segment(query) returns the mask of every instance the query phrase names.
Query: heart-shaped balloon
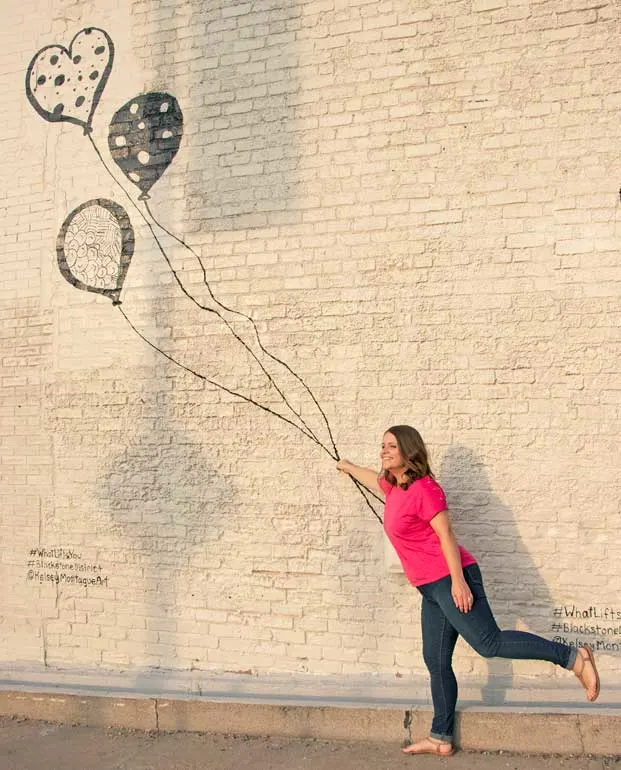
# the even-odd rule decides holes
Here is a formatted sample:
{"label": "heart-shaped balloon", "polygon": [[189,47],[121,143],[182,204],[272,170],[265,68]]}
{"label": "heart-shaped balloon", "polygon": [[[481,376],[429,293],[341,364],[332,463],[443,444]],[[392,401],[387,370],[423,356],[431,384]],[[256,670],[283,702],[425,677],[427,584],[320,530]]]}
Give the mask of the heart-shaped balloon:
{"label": "heart-shaped balloon", "polygon": [[104,30],[93,27],[89,27],[78,32],[71,42],[68,49],[59,45],[51,45],[40,50],[30,62],[26,76],[26,91],[28,99],[36,111],[45,119],[52,122],[67,121],[83,126],[85,134],[90,132],[92,118],[110,73],[114,56],[114,46],[112,40]]}

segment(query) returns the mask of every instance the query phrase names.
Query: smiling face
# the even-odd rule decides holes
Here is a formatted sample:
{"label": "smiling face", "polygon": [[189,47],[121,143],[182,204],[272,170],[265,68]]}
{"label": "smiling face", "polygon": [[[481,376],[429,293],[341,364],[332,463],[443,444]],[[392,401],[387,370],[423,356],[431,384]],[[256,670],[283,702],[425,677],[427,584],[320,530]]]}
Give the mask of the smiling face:
{"label": "smiling face", "polygon": [[405,470],[406,466],[400,451],[396,437],[391,432],[386,432],[383,437],[380,455],[382,463],[382,470],[390,472],[398,479]]}

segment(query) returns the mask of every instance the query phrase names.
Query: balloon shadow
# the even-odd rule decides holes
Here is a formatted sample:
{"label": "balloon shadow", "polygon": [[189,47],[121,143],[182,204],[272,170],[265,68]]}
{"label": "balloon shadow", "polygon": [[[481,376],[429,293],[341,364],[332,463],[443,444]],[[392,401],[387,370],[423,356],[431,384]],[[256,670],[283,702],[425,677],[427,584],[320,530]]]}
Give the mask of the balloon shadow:
{"label": "balloon shadow", "polygon": [[[209,401],[199,404],[190,400],[175,404],[176,394],[168,388],[170,377],[150,382],[145,393],[126,406],[125,419],[131,419],[140,426],[118,454],[110,457],[100,477],[101,510],[107,514],[106,532],[126,547],[126,554],[117,554],[116,563],[121,564],[117,592],[118,612],[127,616],[117,630],[111,646],[117,657],[111,656],[111,663],[131,667],[134,675],[134,689],[149,693],[158,687],[155,672],[189,671],[205,667],[205,661],[199,658],[202,640],[208,637],[209,622],[209,583],[220,570],[222,563],[220,539],[235,516],[232,485],[228,479],[214,469],[215,461],[201,436],[216,429]],[[195,428],[191,433],[179,428],[180,419],[191,419]],[[118,637],[124,626],[126,631],[125,638]]]}
{"label": "balloon shadow", "polygon": [[[533,558],[523,543],[513,512],[492,490],[484,463],[469,448],[454,444],[447,451],[441,464],[440,479],[445,492],[458,540],[472,553],[479,563],[484,577],[487,596],[499,626],[503,628],[517,628],[547,637],[550,630],[550,613],[553,600]],[[500,658],[487,659],[488,677],[481,690],[483,705],[495,706],[505,703],[507,692],[513,688],[514,675],[512,661]]]}

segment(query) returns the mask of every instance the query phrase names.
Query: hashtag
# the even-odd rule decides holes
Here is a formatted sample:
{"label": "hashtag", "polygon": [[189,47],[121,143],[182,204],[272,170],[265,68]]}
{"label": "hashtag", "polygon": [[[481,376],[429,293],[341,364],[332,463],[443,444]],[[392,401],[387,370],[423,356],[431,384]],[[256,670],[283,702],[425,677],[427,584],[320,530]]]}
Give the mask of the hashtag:
{"label": "hashtag", "polygon": [[562,608],[560,607],[556,607],[554,610],[554,616],[557,617],[558,617],[562,616]]}
{"label": "hashtag", "polygon": [[34,560],[29,560],[27,564],[28,567],[30,568],[34,566]]}
{"label": "hashtag", "polygon": [[37,548],[31,548],[30,551],[30,556],[36,556],[37,550]]}
{"label": "hashtag", "polygon": [[559,632],[563,629],[562,628],[561,624],[555,623],[553,624],[552,625],[552,631],[555,632]]}

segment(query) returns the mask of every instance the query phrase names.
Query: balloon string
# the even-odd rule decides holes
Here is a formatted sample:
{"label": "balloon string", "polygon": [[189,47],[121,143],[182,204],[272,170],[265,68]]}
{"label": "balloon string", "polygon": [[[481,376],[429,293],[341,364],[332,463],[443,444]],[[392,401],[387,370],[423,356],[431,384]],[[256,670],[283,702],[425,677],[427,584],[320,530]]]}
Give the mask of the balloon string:
{"label": "balloon string", "polygon": [[226,311],[236,314],[246,319],[252,324],[259,347],[267,356],[281,365],[285,368],[298,380],[308,393],[322,416],[334,451],[338,458],[338,451],[335,443],[330,425],[326,415],[309,386],[305,382],[288,364],[272,354],[263,345],[255,322],[252,317],[242,312],[229,307],[220,302],[216,297],[213,292],[208,281],[206,271],[201,258],[197,252],[187,243],[169,230],[156,219],[145,199],[145,207],[153,221],[156,225],[195,256],[203,273],[203,281],[213,301]]}
{"label": "balloon string", "polygon": [[[194,370],[181,362],[168,353],[164,351],[147,338],[132,322],[120,305],[116,306],[132,330],[148,345],[163,356],[172,363],[196,377],[231,395],[239,398],[247,402],[280,419],[300,431],[308,438],[318,443],[314,437],[304,431],[295,423],[279,413],[255,401],[249,397],[231,389]],[[364,485],[356,480],[352,475],[350,478],[355,485],[362,496],[364,501],[380,523],[383,523],[382,519],[372,506],[363,491],[363,489],[380,502],[384,502]]]}
{"label": "balloon string", "polygon": [[308,438],[319,444],[315,437],[301,429],[296,423],[286,417],[243,394],[233,390],[202,374],[182,363],[168,353],[161,349],[146,337],[143,333],[139,331],[126,314],[120,304],[116,306],[134,332],[153,349],[157,351],[167,359],[180,368],[188,372],[194,376],[214,386],[259,408],[289,424],[301,432]]}
{"label": "balloon string", "polygon": [[364,492],[363,489],[367,492],[373,497],[381,503],[385,502],[381,498],[360,482],[356,480],[353,476],[349,476],[362,496],[366,504],[371,511],[383,526],[383,520],[373,507]]}
{"label": "balloon string", "polygon": [[[288,408],[300,421],[309,432],[319,441],[318,437],[298,412],[293,408],[284,394],[253,350],[235,331],[228,320],[219,312],[215,309],[206,307],[196,300],[183,286],[175,270],[167,259],[169,267],[179,285],[189,298],[200,308],[216,314],[220,318],[234,338],[250,353],[274,388],[281,397]],[[262,351],[291,371],[286,364],[265,351],[259,339],[255,324],[250,317],[232,310],[230,312],[236,313],[251,321],[256,333],[259,346]],[[178,237],[171,233],[156,220],[150,209],[146,200],[144,200],[145,207],[154,223],[162,230],[179,242],[183,243]],[[206,279],[205,271],[199,259],[203,272],[205,284],[213,301],[225,310],[230,310],[216,299]],[[155,241],[160,245],[154,233]],[[326,452],[331,453],[326,448]],[[338,455],[335,459],[339,460]]]}
{"label": "balloon string", "polygon": [[[125,189],[118,181],[105,162],[90,133],[89,139],[99,159],[108,173],[130,201],[149,229],[176,282],[183,293],[200,309],[213,313],[222,320],[230,332],[250,354],[255,360],[265,375],[291,412],[296,416],[319,445],[334,459],[339,460],[337,449],[332,439],[335,456],[323,444],[301,416],[291,405],[286,397],[274,381],[250,346],[236,333],[228,321],[217,310],[208,307],[199,302],[184,286],[168,257],[150,222]],[[207,285],[209,292],[216,303],[221,305],[215,298],[208,284]],[[151,216],[155,220],[147,205],[147,210]],[[264,349],[259,341],[260,348]],[[286,364],[280,362],[288,369]],[[204,278],[206,277],[203,267]]]}
{"label": "balloon string", "polygon": [[[215,297],[207,281],[205,269],[200,258],[192,249],[173,234],[169,233],[173,238],[181,243],[195,255],[203,271],[205,283],[213,300],[224,309],[239,314],[249,319],[254,327],[258,342],[262,350],[271,358],[280,363],[294,375],[308,391],[324,419],[334,450],[334,455],[319,441],[312,431],[308,433],[297,424],[286,417],[242,394],[227,388],[219,383],[189,368],[155,345],[134,326],[121,307],[117,305],[118,309],[134,332],[153,349],[161,354],[177,366],[204,381],[263,410],[295,428],[323,449],[334,459],[338,460],[339,456],[327,418],[310,389],[304,382],[286,363],[275,357],[263,348],[253,319],[238,311],[231,310],[219,302]],[[181,282],[173,268],[150,223],[134,200],[116,178],[106,163],[92,137],[90,132],[88,138],[96,154],[107,172],[131,203],[148,227],[159,249],[172,272],[180,288],[188,298],[204,310],[214,313],[222,318],[215,310],[199,304],[187,291]],[[365,486],[351,476],[350,477],[368,507],[380,523],[384,523],[363,492],[363,488],[378,501],[383,502],[380,498]],[[154,222],[164,231],[169,232],[159,224],[153,216]],[[278,390],[267,371],[266,375]],[[240,340],[245,347],[245,343]]]}

